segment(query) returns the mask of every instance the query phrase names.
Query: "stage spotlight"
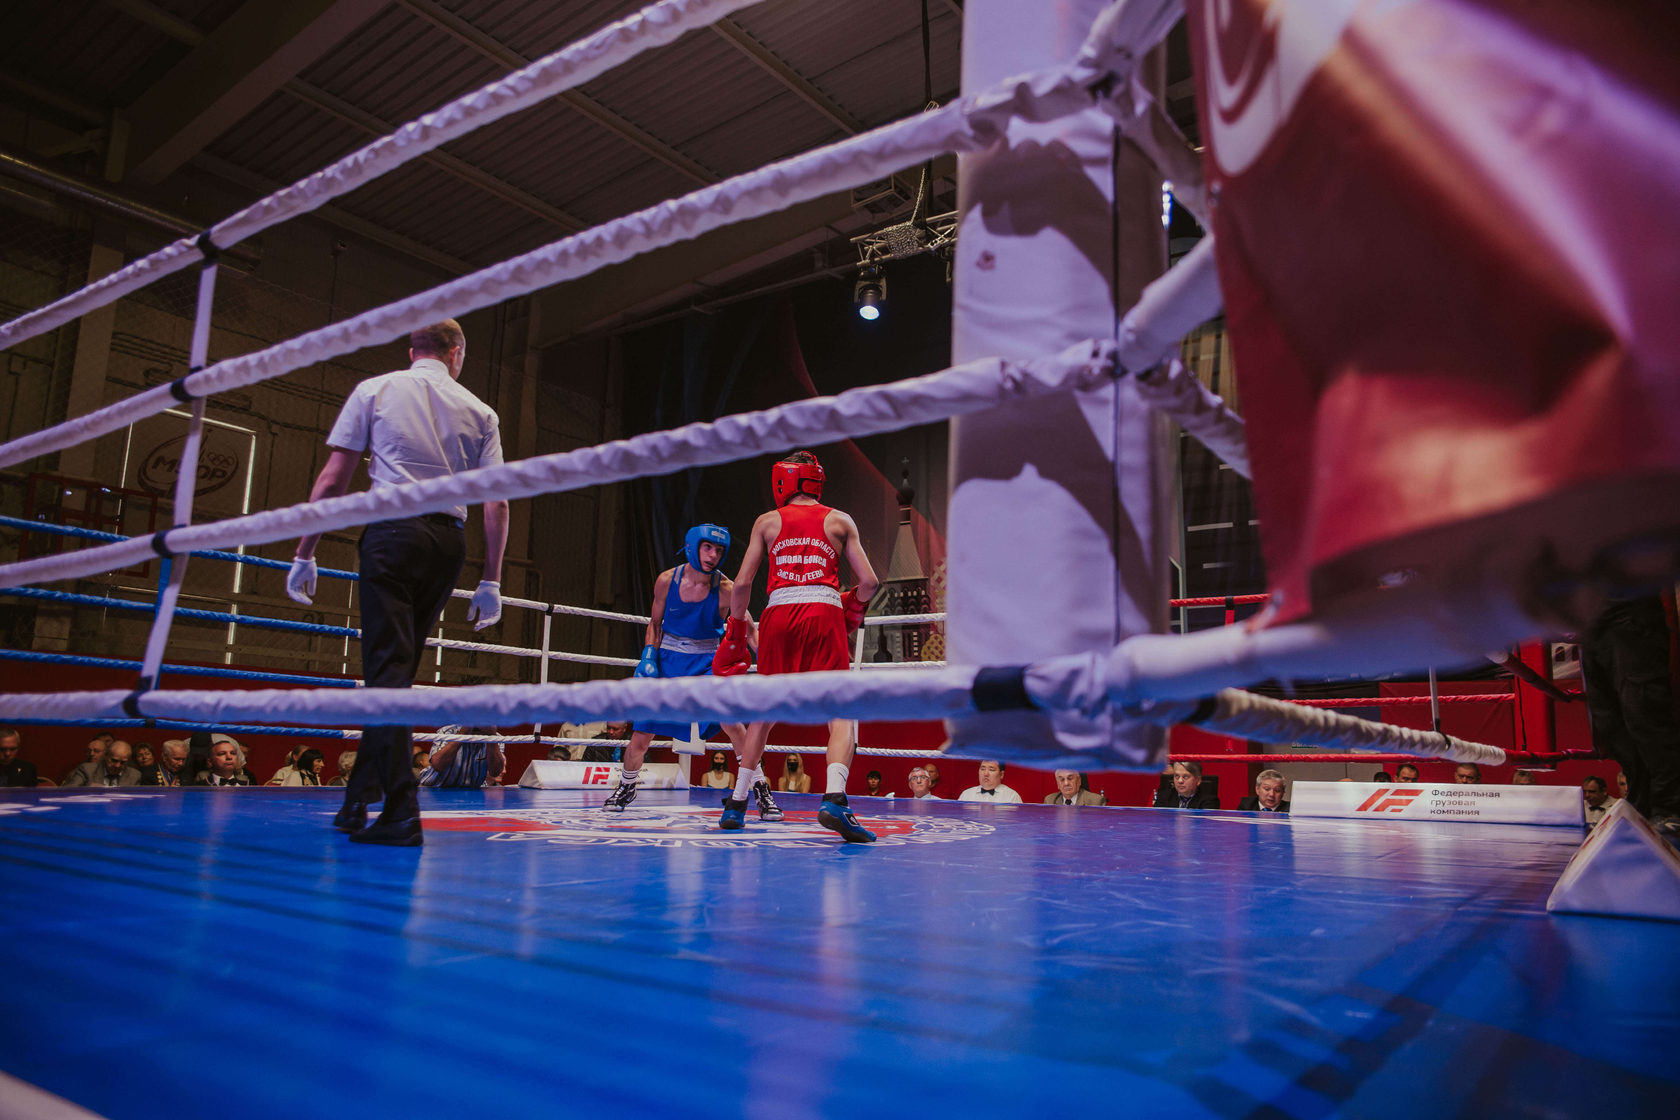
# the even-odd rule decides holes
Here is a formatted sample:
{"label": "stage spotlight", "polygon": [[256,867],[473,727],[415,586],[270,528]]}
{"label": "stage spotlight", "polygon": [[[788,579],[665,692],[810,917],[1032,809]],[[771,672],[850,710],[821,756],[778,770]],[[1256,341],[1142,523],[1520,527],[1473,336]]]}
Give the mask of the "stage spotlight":
{"label": "stage spotlight", "polygon": [[880,317],[882,305],[886,296],[886,287],[884,277],[878,269],[867,269],[859,274],[854,289],[854,301],[858,316],[867,321],[875,321]]}

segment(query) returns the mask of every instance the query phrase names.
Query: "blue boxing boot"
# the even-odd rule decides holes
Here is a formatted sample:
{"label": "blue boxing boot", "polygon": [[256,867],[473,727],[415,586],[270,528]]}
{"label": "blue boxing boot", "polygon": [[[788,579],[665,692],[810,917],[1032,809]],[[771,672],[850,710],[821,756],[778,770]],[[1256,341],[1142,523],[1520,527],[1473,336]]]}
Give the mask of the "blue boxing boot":
{"label": "blue boxing boot", "polygon": [[877,838],[875,834],[863,828],[849,808],[845,793],[824,794],[818,814],[818,821],[821,826],[837,833],[849,843],[873,843]]}
{"label": "blue boxing boot", "polygon": [[724,810],[720,818],[719,827],[725,830],[739,830],[744,828],[745,820],[745,814],[748,804],[746,799],[737,800],[727,797],[723,801]]}

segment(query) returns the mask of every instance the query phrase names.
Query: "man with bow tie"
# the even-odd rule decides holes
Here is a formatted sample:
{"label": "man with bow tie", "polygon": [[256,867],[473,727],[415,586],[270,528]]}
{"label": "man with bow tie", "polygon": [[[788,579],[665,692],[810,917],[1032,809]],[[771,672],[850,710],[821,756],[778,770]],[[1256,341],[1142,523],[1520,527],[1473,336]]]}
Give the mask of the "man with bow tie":
{"label": "man with bow tie", "polygon": [[1002,783],[1003,774],[1006,768],[1005,762],[987,760],[979,763],[978,772],[978,785],[966,789],[959,797],[958,801],[1015,804],[1022,804],[1022,798],[1014,789]]}

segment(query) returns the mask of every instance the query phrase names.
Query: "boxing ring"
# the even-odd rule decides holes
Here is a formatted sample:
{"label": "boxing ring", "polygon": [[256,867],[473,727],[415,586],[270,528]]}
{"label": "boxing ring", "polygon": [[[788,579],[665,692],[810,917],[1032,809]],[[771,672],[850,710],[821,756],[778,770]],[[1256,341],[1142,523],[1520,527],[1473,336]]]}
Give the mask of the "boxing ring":
{"label": "boxing ring", "polygon": [[[1580,839],[1574,829],[1252,817],[1248,814],[852,801],[880,842],[861,850],[813,827],[816,796],[783,795],[789,821],[727,837],[714,829],[715,803],[698,793],[646,791],[622,818],[598,812],[604,793],[421,790],[429,839],[418,861],[341,842],[325,827],[333,806],[305,791],[0,794],[0,909],[10,945],[51,944],[51,959],[14,967],[0,997],[0,1068],[104,1116],[295,1115],[302,1113],[785,1116],[930,1108],[979,1116],[1034,1114],[1048,1097],[1080,1113],[1413,1117],[1423,1105],[1446,1114],[1668,1116],[1679,1082],[1673,1062],[1680,969],[1669,924],[1545,916],[1544,895]],[[144,1054],[146,1086],[94,1072]]]}
{"label": "boxing ring", "polygon": [[[1253,468],[1245,425],[1175,357],[1180,338],[1224,306],[1215,232],[1160,276],[1121,283],[1122,143],[1210,227],[1215,213],[1198,158],[1147,93],[1138,68],[1181,14],[1169,0],[1074,5],[1085,17],[1051,64],[996,70],[1010,40],[994,25],[953,103],[693,192],[253,354],[208,361],[217,256],[242,240],[752,1],[665,0],[454,102],[226,220],[0,328],[0,346],[38,336],[165,275],[199,268],[189,374],[0,446],[0,468],[73,446],[184,404],[192,408],[169,528],[141,538],[82,532],[87,548],[0,564],[3,594],[71,605],[87,597],[45,586],[163,559],[156,601],[117,606],[154,615],[143,657],[101,665],[134,672],[129,688],[0,694],[0,711],[19,723],[257,729],[352,739],[364,725],[531,727],[530,733],[474,737],[546,745],[600,742],[542,735],[544,725],[595,720],[947,720],[949,756],[1133,771],[1160,769],[1169,726],[1188,725],[1254,741],[1499,765],[1518,753],[1242,691],[1249,684],[1427,668],[1556,628],[1532,587],[1626,574],[1571,553],[1539,575],[1520,549],[1308,605],[1298,585],[1278,591],[1262,624],[1166,635],[1157,439],[1169,418],[1246,478]],[[18,1079],[0,1100],[29,1100],[31,1085],[108,1116],[358,1109],[413,1113],[651,1111],[804,1116],[839,1108],[931,1107],[1003,1115],[1058,1104],[1211,1116],[1563,1111],[1658,1115],[1676,1099],[1680,976],[1669,925],[1547,915],[1545,897],[1582,840],[1577,828],[857,800],[858,816],[882,838],[868,849],[839,845],[814,825],[815,797],[785,794],[788,821],[719,834],[709,793],[650,790],[613,818],[589,791],[420,791],[427,842],[419,858],[340,844],[317,792],[0,792],[0,897],[7,939],[101,968],[27,967],[0,990],[0,1066]],[[1068,263],[1069,249],[964,225],[954,365],[920,377],[400,486],[195,524],[193,477],[209,398],[946,154],[959,153],[982,201],[1006,179],[991,159],[1060,143],[1091,157],[1116,253],[1102,297],[1040,331],[985,312]],[[540,648],[432,639],[434,647],[538,658],[537,683],[381,690],[304,674],[219,671],[274,688],[175,689],[163,678],[212,672],[164,661],[189,562],[285,564],[242,549],[495,499],[517,500],[941,422],[955,422],[950,663],[790,676],[549,681],[553,659],[628,670],[636,661],[551,648],[555,604],[503,599],[545,618]],[[1087,493],[1049,472],[988,478],[975,455],[1012,418],[1059,415],[1089,423],[1100,483]],[[1008,532],[1026,561],[1063,549],[1092,580],[1090,611],[1014,600],[976,546]],[[354,629],[228,613],[207,620],[354,639]],[[139,1051],[154,1075],[144,1087],[93,1073]],[[999,270],[988,254],[1020,248],[1027,265]],[[1634,534],[1644,523],[1609,517],[1601,535]]]}

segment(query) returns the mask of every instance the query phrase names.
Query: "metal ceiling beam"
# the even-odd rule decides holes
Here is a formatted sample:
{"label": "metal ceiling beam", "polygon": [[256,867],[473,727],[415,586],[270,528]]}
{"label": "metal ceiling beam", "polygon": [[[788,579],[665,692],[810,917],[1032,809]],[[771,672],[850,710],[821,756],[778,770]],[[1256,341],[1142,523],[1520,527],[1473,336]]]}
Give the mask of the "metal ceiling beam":
{"label": "metal ceiling beam", "polygon": [[386,0],[248,0],[124,111],[131,128],[128,151],[132,177],[144,182],[157,183],[223,134],[276,91],[385,7]]}
{"label": "metal ceiling beam", "polygon": [[[702,186],[719,182],[719,176],[713,171],[577,90],[567,90],[557,98],[613,133]],[[522,68],[532,60],[502,43],[433,0],[396,0],[399,4],[510,71]]]}
{"label": "metal ceiling beam", "polygon": [[[463,275],[477,270],[478,266],[428,246],[329,204],[312,211],[314,217],[343,230],[437,268],[451,275]],[[191,165],[259,195],[270,194],[284,186],[208,153],[200,153],[191,160]]]}
{"label": "metal ceiling beam", "polygon": [[[548,222],[568,234],[587,228],[587,223],[510,184],[442,151],[436,151],[421,158],[449,173]],[[281,87],[288,93],[373,136],[385,136],[396,127],[300,79],[293,79]],[[103,0],[106,4],[184,44],[196,46],[204,41],[206,34],[194,25],[159,7],[150,0]]]}
{"label": "metal ceiling beam", "polygon": [[726,18],[711,25],[711,30],[734,46],[783,85],[848,134],[855,135],[864,131],[864,125],[761,43],[732,21]]}
{"label": "metal ceiling beam", "polygon": [[[442,150],[435,150],[420,158],[470,184],[520,208],[569,234],[588,228],[588,223]],[[388,135],[398,127],[358,108],[327,92],[300,80],[292,80],[283,87],[287,93],[375,137]]]}

